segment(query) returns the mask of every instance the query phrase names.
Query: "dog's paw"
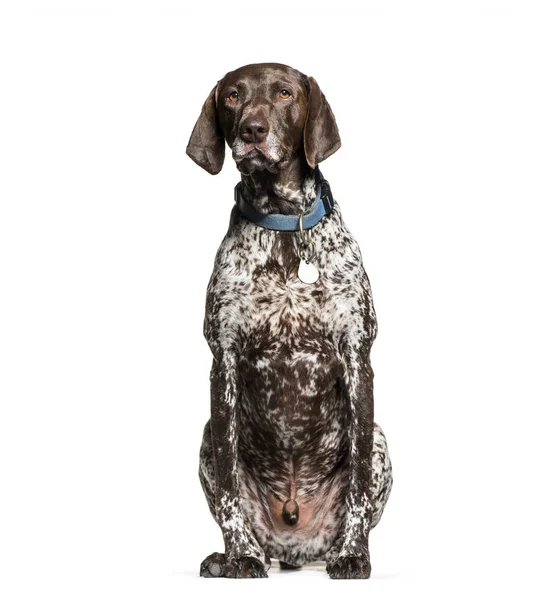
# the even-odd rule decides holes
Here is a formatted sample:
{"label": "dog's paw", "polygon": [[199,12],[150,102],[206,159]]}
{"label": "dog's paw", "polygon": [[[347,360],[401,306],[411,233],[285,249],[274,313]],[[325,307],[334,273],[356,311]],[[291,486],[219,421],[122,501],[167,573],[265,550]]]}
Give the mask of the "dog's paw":
{"label": "dog's paw", "polygon": [[366,579],[370,577],[371,571],[371,566],[369,557],[366,553],[365,555],[355,556],[344,556],[336,558],[333,562],[327,563],[326,570],[331,579]]}
{"label": "dog's paw", "polygon": [[267,573],[268,565],[263,562],[258,558],[247,556],[249,557],[244,557],[236,558],[226,563],[225,576],[229,578],[264,578],[268,577]]}
{"label": "dog's paw", "polygon": [[200,570],[200,576],[208,578],[219,577],[224,577],[226,565],[225,555],[216,552],[211,554],[201,563]]}

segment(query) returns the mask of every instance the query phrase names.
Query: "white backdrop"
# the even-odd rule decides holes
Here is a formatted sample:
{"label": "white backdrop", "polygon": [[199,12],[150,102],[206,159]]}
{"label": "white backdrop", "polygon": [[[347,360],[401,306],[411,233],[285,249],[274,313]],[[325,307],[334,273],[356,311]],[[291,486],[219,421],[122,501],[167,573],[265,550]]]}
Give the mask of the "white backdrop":
{"label": "white backdrop", "polygon": [[[191,7],[179,2],[36,2],[2,3],[0,29],[0,487],[0,582],[3,598],[180,598],[212,593],[227,598],[329,597],[348,592],[368,598],[547,597],[548,520],[547,465],[547,305],[547,221],[549,145],[548,18],[541,2],[351,2],[201,3]],[[370,536],[373,571],[370,581],[332,582],[318,565],[292,574],[272,569],[268,581],[202,581],[197,575],[201,559],[222,547],[221,536],[208,511],[197,477],[199,442],[209,411],[209,351],[202,335],[205,294],[215,252],[227,228],[238,173],[229,155],[222,173],[212,178],[185,156],[185,146],[207,93],[226,72],[250,62],[285,62],[317,79],[336,115],[344,145],[321,166],[348,225],[361,246],[379,320],[379,335],[374,347],[376,418],[387,434],[396,483],[382,521]]]}

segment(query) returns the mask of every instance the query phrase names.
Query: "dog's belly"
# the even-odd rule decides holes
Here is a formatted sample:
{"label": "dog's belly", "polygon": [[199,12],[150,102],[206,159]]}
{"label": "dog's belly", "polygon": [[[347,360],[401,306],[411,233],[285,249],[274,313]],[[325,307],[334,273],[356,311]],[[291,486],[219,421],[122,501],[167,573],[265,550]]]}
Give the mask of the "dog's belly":
{"label": "dog's belly", "polygon": [[272,491],[269,487],[245,467],[240,465],[241,498],[244,511],[251,525],[254,534],[267,556],[281,560],[296,566],[319,560],[323,560],[335,541],[341,535],[345,513],[345,499],[348,483],[348,470],[346,465],[332,473],[330,477],[320,477],[315,493],[307,496],[296,493],[296,499],[300,507],[299,519],[296,525],[287,525],[282,518],[283,503]]}
{"label": "dog's belly", "polygon": [[[298,337],[291,340],[264,343],[241,358],[242,388],[239,403],[239,455],[244,482],[244,506],[259,542],[272,557],[298,564],[323,558],[337,535],[343,520],[347,479],[347,414],[339,382],[341,369],[335,349],[322,338]],[[288,525],[283,518],[283,505],[289,499],[294,499],[300,508],[297,524]]]}

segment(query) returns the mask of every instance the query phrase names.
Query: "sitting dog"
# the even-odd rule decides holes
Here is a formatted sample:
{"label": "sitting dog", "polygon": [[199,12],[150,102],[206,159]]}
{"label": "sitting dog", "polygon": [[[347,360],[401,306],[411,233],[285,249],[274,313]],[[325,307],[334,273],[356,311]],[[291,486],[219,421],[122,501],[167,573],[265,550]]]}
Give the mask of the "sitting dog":
{"label": "sitting dog", "polygon": [[310,561],[324,560],[331,578],[366,578],[370,577],[369,532],[381,517],[392,486],[392,474],[385,436],[373,419],[373,375],[369,355],[377,330],[369,282],[363,267],[359,247],[342,220],[340,211],[318,166],[342,144],[333,113],[315,79],[281,63],[250,64],[226,74],[210,92],[192,132],[186,153],[210,174],[217,174],[223,166],[226,141],[241,175],[227,233],[217,253],[207,292],[204,333],[213,355],[211,374],[211,417],[205,427],[200,453],[199,477],[210,509],[223,534],[225,552],[210,554],[201,564],[200,575],[207,577],[266,577],[271,558],[279,559],[281,568],[296,568]]}

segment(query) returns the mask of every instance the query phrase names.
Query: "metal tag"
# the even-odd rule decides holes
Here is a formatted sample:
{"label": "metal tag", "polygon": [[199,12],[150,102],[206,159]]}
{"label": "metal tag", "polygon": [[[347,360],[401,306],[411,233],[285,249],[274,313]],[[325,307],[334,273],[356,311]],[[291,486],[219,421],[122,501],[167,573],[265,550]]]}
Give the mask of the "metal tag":
{"label": "metal tag", "polygon": [[301,213],[299,216],[299,227],[301,242],[299,245],[299,251],[300,263],[298,271],[298,277],[304,284],[311,284],[316,282],[319,277],[319,272],[315,265],[311,261],[316,257],[316,248],[312,239],[311,230],[303,230],[303,217],[305,213]]}
{"label": "metal tag", "polygon": [[303,283],[310,284],[314,283],[318,280],[319,276],[319,272],[315,265],[308,261],[301,259],[298,271],[298,277]]}

